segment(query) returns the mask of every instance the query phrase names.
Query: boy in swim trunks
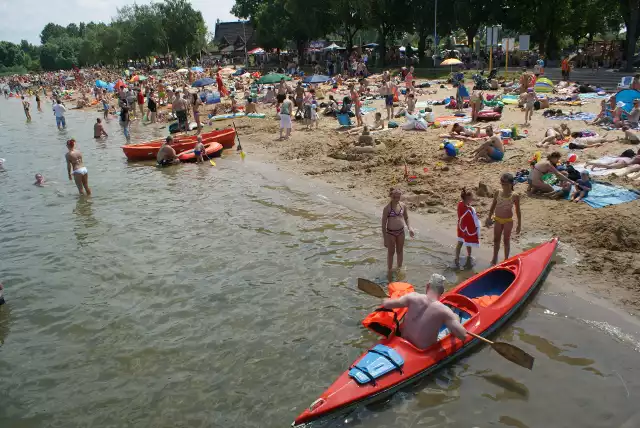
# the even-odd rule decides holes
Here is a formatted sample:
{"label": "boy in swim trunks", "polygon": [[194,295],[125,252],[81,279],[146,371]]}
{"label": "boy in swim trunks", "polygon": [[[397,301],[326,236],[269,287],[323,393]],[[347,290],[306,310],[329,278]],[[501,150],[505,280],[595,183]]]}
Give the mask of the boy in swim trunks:
{"label": "boy in swim trunks", "polygon": [[100,118],[97,118],[96,124],[94,124],[94,138],[97,139],[102,138],[102,136],[108,137],[108,135],[104,129],[102,122]]}
{"label": "boy in swim trunks", "polygon": [[503,173],[500,179],[502,190],[496,192],[486,222],[486,227],[494,226],[494,249],[491,264],[495,265],[497,262],[501,238],[503,238],[504,244],[504,252],[505,260],[509,258],[511,233],[513,229],[513,209],[515,208],[518,222],[515,233],[520,234],[522,219],[521,221],[520,200],[519,195],[513,193],[514,187],[514,178],[512,174],[508,173]]}
{"label": "boy in swim trunks", "polygon": [[88,171],[83,162],[83,158],[81,152],[75,149],[76,140],[71,139],[66,142],[68,152],[65,156],[67,164],[68,176],[70,181],[72,180],[72,176],[80,194],[80,195],[84,195],[86,190],[87,195],[91,196],[91,191],[88,185]]}
{"label": "boy in swim trunks", "polygon": [[199,163],[204,163],[203,156],[205,152],[205,147],[203,143],[202,142],[202,137],[198,134],[197,141],[197,142],[194,148],[194,154],[196,157],[196,162]]}
{"label": "boy in swim trunks", "polygon": [[535,102],[537,98],[536,94],[533,88],[528,88],[527,93],[525,97],[525,120],[524,125],[527,126],[529,125],[529,122],[532,118],[534,107]]}

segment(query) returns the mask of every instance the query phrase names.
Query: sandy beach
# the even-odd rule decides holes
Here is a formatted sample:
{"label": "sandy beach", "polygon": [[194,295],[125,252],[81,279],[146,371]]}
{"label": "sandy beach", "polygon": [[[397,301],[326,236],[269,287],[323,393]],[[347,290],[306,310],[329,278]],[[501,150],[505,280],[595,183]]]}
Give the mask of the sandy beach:
{"label": "sandy beach", "polygon": [[[376,198],[381,208],[386,203],[389,187],[398,186],[404,190],[404,199],[413,211],[429,217],[435,223],[450,231],[453,246],[455,242],[456,207],[462,187],[472,188],[476,196],[475,206],[483,223],[491,204],[493,192],[499,188],[500,173],[529,169],[529,161],[538,150],[543,156],[557,149],[564,155],[576,152],[579,163],[606,155],[616,155],[634,146],[616,142],[593,148],[572,151],[556,146],[544,150],[535,146],[549,127],[557,126],[561,122],[542,117],[541,111],[535,112],[532,125],[526,128],[530,137],[510,142],[503,161],[494,163],[471,162],[471,152],[479,143],[465,143],[457,159],[447,160],[440,146],[442,129],[430,129],[426,131],[406,131],[399,128],[373,134],[375,139],[385,144],[386,150],[378,154],[354,154],[351,148],[359,135],[349,135],[339,128],[335,119],[326,117],[320,119],[318,130],[307,131],[300,121],[295,124],[291,139],[277,142],[279,125],[274,108],[258,110],[267,114],[265,119],[236,118],[235,122],[245,150],[252,156],[259,156],[285,169],[332,184],[343,192]],[[575,285],[590,284],[590,289],[631,310],[640,310],[640,220],[637,215],[640,203],[636,201],[595,209],[585,205],[526,195],[526,182],[515,186],[522,199],[523,226],[521,237],[514,237],[515,249],[545,237],[559,236],[562,242],[575,249],[577,256],[568,263],[556,267],[555,271]],[[505,106],[501,120],[495,123],[497,128],[523,127],[524,113],[516,106]],[[599,103],[594,101],[580,106],[552,106],[567,111],[598,113]],[[638,188],[638,182],[609,175],[596,179],[631,188]],[[581,121],[568,121],[571,130],[591,129],[603,135],[603,130],[587,126]],[[492,248],[492,231],[485,228],[481,239],[484,249]],[[450,87],[428,98],[444,98],[455,93]],[[433,106],[436,117],[452,114],[441,106]],[[405,179],[405,161],[410,175],[417,176],[416,183],[409,184]],[[371,105],[384,113],[383,101],[376,100]],[[365,123],[373,123],[373,112],[364,117]],[[621,131],[609,131],[609,137],[622,135]],[[223,127],[228,121],[222,121],[215,124]],[[395,120],[403,124],[403,118]]]}

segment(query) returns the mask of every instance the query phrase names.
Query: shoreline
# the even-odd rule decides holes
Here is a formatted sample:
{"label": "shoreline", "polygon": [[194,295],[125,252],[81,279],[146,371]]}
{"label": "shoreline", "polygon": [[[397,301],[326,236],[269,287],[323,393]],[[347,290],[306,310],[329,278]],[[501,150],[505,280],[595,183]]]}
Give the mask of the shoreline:
{"label": "shoreline", "polygon": [[[640,256],[634,247],[627,251],[616,251],[615,243],[605,242],[606,222],[612,223],[613,239],[626,220],[634,220],[632,214],[640,205],[639,200],[596,210],[581,204],[524,197],[522,204],[524,231],[519,238],[512,237],[512,255],[554,236],[560,236],[561,245],[554,271],[557,282],[562,283],[562,292],[575,294],[592,301],[594,297],[611,303],[610,307],[627,314],[640,315]],[[327,134],[336,132],[335,128],[306,132],[296,125],[290,141],[276,142],[278,123],[269,115],[263,120],[240,118],[236,119],[236,126],[243,142],[243,148],[253,157],[274,165],[282,172],[288,172],[325,184],[355,200],[363,200],[357,206],[372,205],[369,215],[376,216],[386,201],[386,190],[400,181],[402,164],[387,165],[377,161],[349,161],[332,159],[328,155],[337,147],[357,140],[357,136],[348,136],[343,133]],[[448,171],[437,171],[435,180],[424,173],[428,185],[418,189],[417,203],[409,202],[412,218],[421,218],[422,227],[417,227],[421,235],[441,238],[442,245],[450,249],[453,262],[456,239],[456,214],[454,210],[461,186],[453,188],[447,193],[438,191],[437,184],[441,178],[450,186],[458,184],[465,178],[451,177],[461,169],[471,170],[472,176],[478,169],[482,170],[474,182],[469,183],[475,191],[479,183],[486,183],[490,189],[497,187],[495,183],[503,169],[496,164],[466,164],[454,161]],[[422,138],[440,142],[432,134],[438,130],[422,132],[395,130],[385,133],[385,142],[400,138]],[[480,249],[473,249],[473,257],[486,263],[490,258],[492,244],[484,227]],[[477,196],[475,205],[482,220],[485,216],[492,198]],[[557,208],[566,210],[563,221],[553,221],[552,209]],[[588,221],[592,232],[580,233],[581,222]],[[618,149],[604,147],[590,150],[595,154]],[[410,196],[414,187],[404,185],[404,189]],[[486,178],[488,171],[494,178],[490,184]],[[517,153],[518,161],[530,156]],[[509,150],[524,152],[518,146]],[[529,148],[530,153],[539,150],[534,147]],[[619,264],[627,258],[626,267]],[[515,190],[522,194],[522,185]],[[470,171],[460,171],[462,176]]]}
{"label": "shoreline", "polygon": [[[547,277],[537,295],[543,305],[553,312],[586,322],[621,341],[627,342],[640,352],[640,313],[632,307],[621,305],[609,296],[600,293],[598,288],[585,289],[571,284],[565,280],[573,278],[575,283],[584,284],[591,276],[578,273],[577,280],[570,267],[561,261],[553,264]],[[269,178],[282,182],[295,191],[315,192],[318,196],[335,201],[354,211],[376,219],[382,207],[376,200],[367,196],[358,195],[348,189],[343,189],[316,177],[303,176],[286,168],[284,164],[274,161],[267,156],[254,154],[252,160],[244,160],[253,169]],[[419,238],[432,240],[444,249],[449,249],[453,263],[456,235],[451,227],[442,228],[437,226],[442,217],[438,215],[411,212],[411,221],[419,232]],[[475,261],[473,275],[488,268],[492,250],[485,246],[474,250]],[[571,245],[561,241],[555,255],[575,252]],[[526,249],[516,243],[512,248],[512,256]]]}

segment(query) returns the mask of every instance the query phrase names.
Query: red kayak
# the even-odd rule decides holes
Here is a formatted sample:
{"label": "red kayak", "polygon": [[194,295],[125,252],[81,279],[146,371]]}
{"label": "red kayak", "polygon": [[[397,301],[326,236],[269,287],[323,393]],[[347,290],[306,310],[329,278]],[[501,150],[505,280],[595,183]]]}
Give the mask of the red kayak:
{"label": "red kayak", "polygon": [[[429,375],[482,343],[470,335],[463,341],[450,334],[443,325],[437,342],[423,351],[393,333],[354,361],[344,373],[317,399],[295,419],[292,426],[300,428],[306,424],[330,416],[341,416],[357,407],[385,398],[402,388]],[[544,279],[559,240],[555,238],[550,241],[513,257],[463,282],[441,297],[441,302],[453,309],[467,330],[485,337],[492,334],[509,320],[518,309],[522,307]]]}
{"label": "red kayak", "polygon": [[[220,157],[222,153],[223,147],[222,145],[216,142],[212,142],[214,143],[205,144],[205,155],[207,155],[202,157],[206,160],[207,157],[211,158],[214,157]],[[181,153],[178,157],[181,162],[196,162],[196,156],[193,149]]]}
{"label": "red kayak", "polygon": [[[155,160],[158,152],[165,140],[159,139],[139,144],[132,144],[122,146],[123,151],[129,161]],[[220,144],[225,148],[232,148],[235,143],[235,129],[231,128],[227,128],[222,130],[216,130],[201,134],[204,143],[211,142],[216,142]],[[193,149],[197,141],[197,135],[181,135],[174,138],[174,142],[172,146],[176,151],[179,154],[185,151]]]}

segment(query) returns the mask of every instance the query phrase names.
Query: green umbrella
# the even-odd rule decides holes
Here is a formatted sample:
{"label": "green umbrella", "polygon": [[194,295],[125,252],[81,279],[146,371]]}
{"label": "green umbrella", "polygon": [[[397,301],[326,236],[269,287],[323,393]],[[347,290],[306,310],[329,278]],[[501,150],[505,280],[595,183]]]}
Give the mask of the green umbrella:
{"label": "green umbrella", "polygon": [[278,82],[282,79],[288,81],[292,80],[292,78],[283,74],[275,73],[270,73],[268,74],[263,76],[259,79],[257,81],[258,84],[273,84]]}

